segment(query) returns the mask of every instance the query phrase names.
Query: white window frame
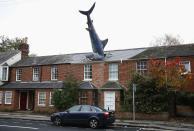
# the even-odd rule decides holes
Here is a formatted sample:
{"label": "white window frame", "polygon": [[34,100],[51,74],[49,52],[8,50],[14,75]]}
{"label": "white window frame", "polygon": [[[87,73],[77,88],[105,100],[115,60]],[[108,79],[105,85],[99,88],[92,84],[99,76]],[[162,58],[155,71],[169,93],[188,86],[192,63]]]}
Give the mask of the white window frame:
{"label": "white window frame", "polygon": [[148,65],[146,60],[140,60],[142,61],[137,61],[136,64],[136,72],[142,75],[143,75],[147,72],[148,68]]}
{"label": "white window frame", "polygon": [[[46,92],[44,91],[39,91],[38,94],[38,106],[46,106]],[[42,98],[44,102],[45,103],[39,103],[41,102],[40,97],[41,93],[44,93],[44,98]]]}
{"label": "white window frame", "polygon": [[185,66],[186,64],[184,63],[187,63],[189,67],[188,71],[186,68],[185,69],[187,70],[181,74],[186,74],[191,73],[191,66],[190,61],[181,61],[180,64],[184,66],[185,67],[187,66]]}
{"label": "white window frame", "polygon": [[58,80],[58,67],[56,66],[52,66],[51,69],[51,80]]}
{"label": "white window frame", "polygon": [[[17,69],[16,70],[16,81],[21,81],[22,74],[22,70],[23,69],[19,68]],[[20,79],[19,80],[19,78],[20,78]]]}
{"label": "white window frame", "polygon": [[50,93],[49,100],[49,106],[54,106],[52,103],[53,93],[55,93],[51,91]]}
{"label": "white window frame", "polygon": [[39,81],[40,77],[40,68],[38,67],[33,67],[33,81]]}
{"label": "white window frame", "polygon": [[3,102],[3,91],[0,91],[0,104],[4,103]]}
{"label": "white window frame", "polygon": [[91,81],[92,79],[92,65],[90,64],[85,64],[84,67],[84,80],[87,81]]}
{"label": "white window frame", "polygon": [[[5,104],[12,104],[12,91],[5,91]],[[10,96],[7,95],[10,93]],[[7,100],[10,99],[9,101]]]}
{"label": "white window frame", "polygon": [[119,72],[118,71],[119,66],[118,63],[110,63],[109,66],[109,80],[112,81],[117,81],[118,79]]}
{"label": "white window frame", "polygon": [[[8,66],[2,66],[2,81],[8,81],[8,75],[9,75],[9,67]],[[4,72],[4,69],[6,69],[6,72]],[[4,77],[4,75],[6,76]],[[4,74],[5,73],[5,74]],[[5,78],[5,79],[4,79]]]}

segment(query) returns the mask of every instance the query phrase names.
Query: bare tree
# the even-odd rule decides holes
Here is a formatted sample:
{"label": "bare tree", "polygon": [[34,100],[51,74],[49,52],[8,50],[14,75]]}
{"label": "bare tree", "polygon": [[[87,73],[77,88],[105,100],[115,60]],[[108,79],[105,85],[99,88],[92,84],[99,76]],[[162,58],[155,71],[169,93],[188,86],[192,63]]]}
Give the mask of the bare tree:
{"label": "bare tree", "polygon": [[152,46],[170,46],[183,44],[183,39],[181,39],[179,35],[175,36],[168,34],[163,35],[165,36],[159,37],[158,37],[152,42],[151,43]]}

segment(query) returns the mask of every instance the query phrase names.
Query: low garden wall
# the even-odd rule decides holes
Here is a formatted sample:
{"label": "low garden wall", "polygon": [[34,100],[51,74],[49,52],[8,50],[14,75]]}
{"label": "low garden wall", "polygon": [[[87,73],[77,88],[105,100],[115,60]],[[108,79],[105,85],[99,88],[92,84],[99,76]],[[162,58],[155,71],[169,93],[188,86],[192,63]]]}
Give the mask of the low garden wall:
{"label": "low garden wall", "polygon": [[190,117],[194,117],[194,110],[189,106],[183,106],[179,105],[177,106],[176,107],[176,112],[177,116]]}
{"label": "low garden wall", "polygon": [[[169,113],[165,112],[161,112],[163,113],[148,114],[142,113],[135,113],[135,116],[137,120],[156,120],[160,121],[158,120],[162,121],[170,119],[169,118]],[[115,115],[117,119],[127,119],[132,120],[133,118],[133,113],[131,112],[116,112]]]}

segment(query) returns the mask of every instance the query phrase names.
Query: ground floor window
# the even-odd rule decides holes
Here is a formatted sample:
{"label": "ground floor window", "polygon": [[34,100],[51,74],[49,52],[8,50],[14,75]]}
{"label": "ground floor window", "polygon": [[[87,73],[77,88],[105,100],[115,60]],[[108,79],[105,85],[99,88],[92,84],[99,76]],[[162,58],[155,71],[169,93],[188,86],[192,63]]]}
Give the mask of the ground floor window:
{"label": "ground floor window", "polygon": [[51,106],[55,105],[53,103],[53,98],[52,100],[53,94],[53,92],[50,92],[49,103],[50,107]]}
{"label": "ground floor window", "polygon": [[87,92],[86,91],[82,91],[80,92],[79,93],[79,104],[87,104],[88,96]]}
{"label": "ground floor window", "polygon": [[46,92],[38,92],[38,105],[41,106],[45,106],[46,104]]}
{"label": "ground floor window", "polygon": [[0,104],[2,104],[3,93],[4,92],[0,91]]}
{"label": "ground floor window", "polygon": [[12,104],[12,91],[6,91],[5,94],[5,104]]}

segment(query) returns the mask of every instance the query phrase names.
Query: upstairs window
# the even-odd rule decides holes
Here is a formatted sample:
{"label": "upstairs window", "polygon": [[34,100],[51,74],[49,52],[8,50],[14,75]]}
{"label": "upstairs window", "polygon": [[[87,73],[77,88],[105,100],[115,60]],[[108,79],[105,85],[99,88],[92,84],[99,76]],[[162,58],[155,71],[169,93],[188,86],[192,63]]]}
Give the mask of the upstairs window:
{"label": "upstairs window", "polygon": [[8,81],[8,76],[9,72],[8,74],[9,68],[8,66],[2,66],[2,81]]}
{"label": "upstairs window", "polygon": [[88,65],[84,65],[84,80],[92,80],[92,65],[90,64],[86,64]]}
{"label": "upstairs window", "polygon": [[39,81],[39,67],[34,67],[33,70],[33,81]]}
{"label": "upstairs window", "polygon": [[22,69],[18,68],[20,69],[16,69],[16,81],[21,81],[22,71]]}
{"label": "upstairs window", "polygon": [[118,80],[118,64],[114,63],[113,64],[109,64],[109,80]]}
{"label": "upstairs window", "polygon": [[12,104],[12,91],[6,91],[5,94],[5,104]]}
{"label": "upstairs window", "polygon": [[144,75],[147,73],[147,61],[138,61],[136,64],[136,70],[139,74]]}
{"label": "upstairs window", "polygon": [[184,66],[184,73],[183,71],[184,75],[186,73],[190,73],[191,72],[191,68],[190,61],[181,61],[180,64]]}
{"label": "upstairs window", "polygon": [[51,69],[51,80],[57,80],[58,78],[58,70],[57,66],[52,66]]}

